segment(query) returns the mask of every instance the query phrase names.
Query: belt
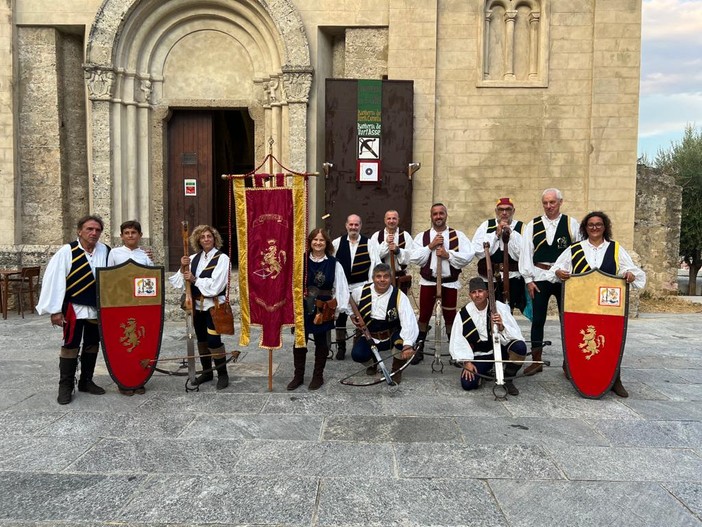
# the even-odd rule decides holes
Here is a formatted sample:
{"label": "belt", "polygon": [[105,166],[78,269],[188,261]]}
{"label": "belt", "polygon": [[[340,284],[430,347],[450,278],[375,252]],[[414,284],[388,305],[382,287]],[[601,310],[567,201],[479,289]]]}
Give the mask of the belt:
{"label": "belt", "polygon": [[537,262],[539,263],[534,263],[535,267],[537,267],[543,270],[547,270],[546,271],[550,270],[553,264],[549,263]]}
{"label": "belt", "polygon": [[370,332],[371,337],[378,340],[382,341],[387,340],[392,337],[392,330],[384,330],[382,331],[374,332]]}

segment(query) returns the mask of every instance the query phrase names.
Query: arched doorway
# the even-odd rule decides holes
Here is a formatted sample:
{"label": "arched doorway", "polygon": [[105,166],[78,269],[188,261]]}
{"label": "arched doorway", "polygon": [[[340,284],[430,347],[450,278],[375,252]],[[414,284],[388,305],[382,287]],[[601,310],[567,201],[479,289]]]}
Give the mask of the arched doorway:
{"label": "arched doorway", "polygon": [[[216,130],[227,130],[237,115],[248,115],[253,123],[253,159],[260,159],[266,154],[268,138],[274,138],[274,154],[293,170],[306,170],[307,106],[312,77],[309,46],[300,17],[290,0],[265,1],[261,0],[186,0],[175,2],[156,0],[106,0],[99,11],[89,36],[85,69],[90,101],[91,137],[91,166],[93,174],[92,210],[106,218],[105,238],[108,243],[117,235],[120,222],[134,217],[142,221],[145,241],[153,246],[156,256],[166,263],[173,262],[169,248],[180,245],[180,236],[174,244],[169,225],[182,222],[183,212],[172,211],[168,202],[171,196],[169,176],[169,124],[174,114],[191,109],[209,113]],[[237,170],[236,163],[229,168],[216,170],[227,174]],[[213,140],[227,135],[214,133]]]}

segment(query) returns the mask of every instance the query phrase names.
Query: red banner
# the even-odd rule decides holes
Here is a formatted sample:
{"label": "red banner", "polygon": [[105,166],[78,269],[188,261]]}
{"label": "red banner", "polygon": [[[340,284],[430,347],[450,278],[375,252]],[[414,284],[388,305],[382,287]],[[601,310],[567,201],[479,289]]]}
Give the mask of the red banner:
{"label": "red banner", "polygon": [[[262,334],[259,345],[264,348],[277,349],[282,347],[281,328],[295,326],[298,314],[302,318],[302,276],[301,267],[305,242],[306,199],[303,181],[289,188],[284,186],[245,188],[243,180],[236,180],[235,188],[240,266],[239,278],[242,319],[241,345],[248,345],[250,325],[261,326]],[[276,183],[283,184],[284,178],[277,176]],[[257,182],[263,179],[260,175],[256,175]],[[303,180],[297,176],[294,180]]]}

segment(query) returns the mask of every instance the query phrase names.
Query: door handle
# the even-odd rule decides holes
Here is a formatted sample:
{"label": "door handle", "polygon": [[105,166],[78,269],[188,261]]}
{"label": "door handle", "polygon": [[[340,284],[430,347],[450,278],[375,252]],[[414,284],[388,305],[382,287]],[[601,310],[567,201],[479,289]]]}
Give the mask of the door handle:
{"label": "door handle", "polygon": [[330,171],[333,167],[333,163],[329,162],[324,162],[322,165],[325,176],[325,179],[328,179]]}

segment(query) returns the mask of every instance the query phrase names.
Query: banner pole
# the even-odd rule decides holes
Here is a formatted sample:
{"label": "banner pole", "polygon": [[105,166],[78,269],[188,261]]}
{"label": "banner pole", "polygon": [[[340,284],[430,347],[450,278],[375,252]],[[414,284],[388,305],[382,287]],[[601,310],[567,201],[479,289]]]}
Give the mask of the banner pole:
{"label": "banner pole", "polygon": [[270,348],[268,348],[269,355],[268,356],[269,361],[268,380],[268,385],[269,393],[273,391],[272,381],[273,371],[273,350]]}

